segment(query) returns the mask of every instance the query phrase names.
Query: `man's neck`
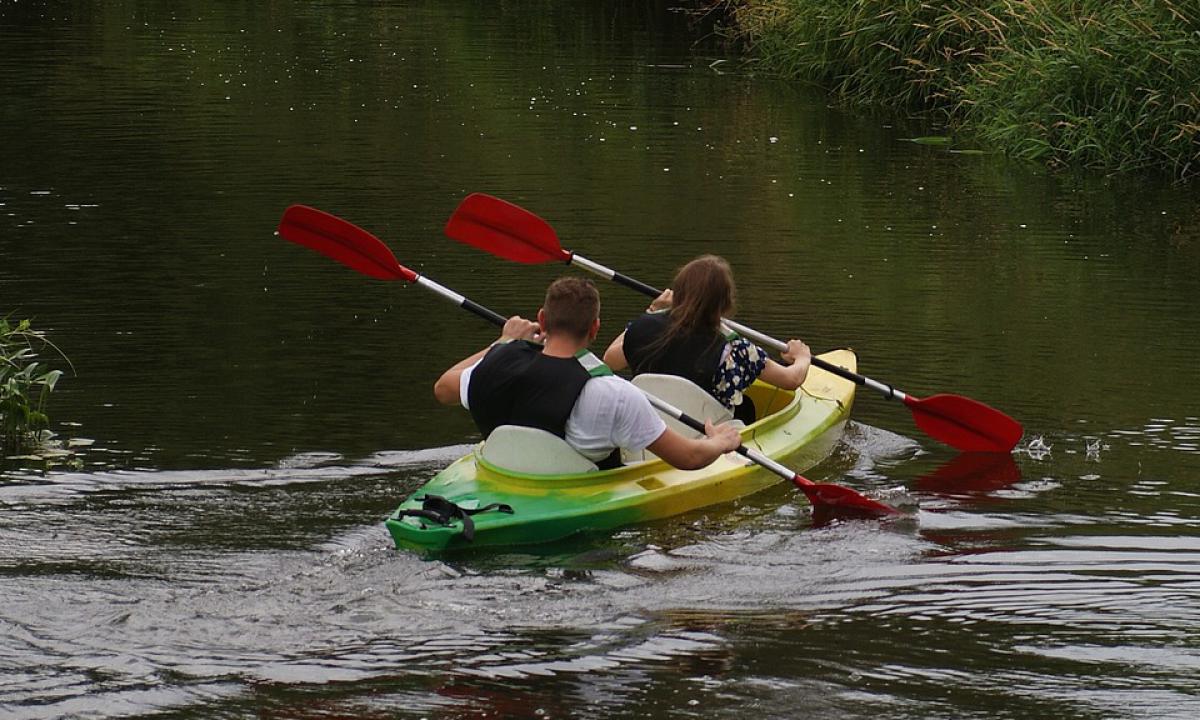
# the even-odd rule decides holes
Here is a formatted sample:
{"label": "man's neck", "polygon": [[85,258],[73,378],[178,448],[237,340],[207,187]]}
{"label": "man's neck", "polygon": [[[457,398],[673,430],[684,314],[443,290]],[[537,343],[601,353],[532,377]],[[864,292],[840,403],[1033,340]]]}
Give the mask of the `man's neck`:
{"label": "man's neck", "polygon": [[543,355],[553,357],[567,358],[574,357],[578,351],[587,347],[589,342],[585,339],[579,339],[564,335],[550,335],[545,338],[543,350]]}

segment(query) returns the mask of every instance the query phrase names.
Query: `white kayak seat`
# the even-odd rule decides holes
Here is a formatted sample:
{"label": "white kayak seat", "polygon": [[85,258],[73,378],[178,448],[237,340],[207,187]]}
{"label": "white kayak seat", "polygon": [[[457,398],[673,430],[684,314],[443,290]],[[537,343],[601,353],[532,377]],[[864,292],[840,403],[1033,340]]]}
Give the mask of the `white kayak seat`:
{"label": "white kayak seat", "polygon": [[[651,373],[634,376],[632,383],[640,389],[672,405],[697,420],[711,420],[714,424],[735,423],[739,430],[745,425],[734,419],[732,413],[712,395],[690,380],[676,375]],[[697,438],[702,435],[673,417],[658,411],[668,427],[686,437]],[[654,459],[654,455],[649,450],[629,451],[622,449],[622,458],[625,463]]]}
{"label": "white kayak seat", "polygon": [[493,430],[478,451],[483,459],[494,466],[515,472],[536,475],[555,475],[593,472],[599,470],[595,463],[574,449],[563,439],[552,433],[536,428],[513,425],[501,425]]}
{"label": "white kayak seat", "polygon": [[[692,381],[682,377],[668,374],[647,373],[635,376],[632,381],[636,387],[674,406],[699,421],[710,420],[715,424],[721,424],[733,420],[733,414],[713,396]],[[703,433],[698,433],[674,418],[659,412],[671,428],[688,437],[698,437]]]}

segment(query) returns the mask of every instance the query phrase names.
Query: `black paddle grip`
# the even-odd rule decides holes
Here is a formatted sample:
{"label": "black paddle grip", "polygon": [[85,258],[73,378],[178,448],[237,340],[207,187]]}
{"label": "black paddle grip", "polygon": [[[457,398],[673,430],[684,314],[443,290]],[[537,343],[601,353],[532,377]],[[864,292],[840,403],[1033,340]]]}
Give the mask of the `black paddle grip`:
{"label": "black paddle grip", "polygon": [[469,299],[464,298],[460,306],[472,313],[498,326],[503,327],[507,320],[505,317]]}
{"label": "black paddle grip", "polygon": [[830,363],[815,355],[811,357],[811,364],[855,383],[860,386],[864,386],[867,384],[864,376],[837,365]]}
{"label": "black paddle grip", "polygon": [[612,280],[627,287],[642,293],[652,298],[658,297],[662,292],[655,288],[623,274],[614,272]]}

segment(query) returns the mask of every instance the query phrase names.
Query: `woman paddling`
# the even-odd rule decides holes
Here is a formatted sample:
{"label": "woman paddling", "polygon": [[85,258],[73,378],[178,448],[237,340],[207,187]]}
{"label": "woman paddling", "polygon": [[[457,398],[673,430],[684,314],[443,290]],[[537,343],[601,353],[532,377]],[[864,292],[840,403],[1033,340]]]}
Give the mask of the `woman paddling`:
{"label": "woman paddling", "polygon": [[678,271],[670,288],[652,302],[646,313],[630,322],[623,333],[615,339],[604,354],[604,362],[615,371],[630,367],[633,374],[658,373],[677,375],[691,380],[731,410],[736,418],[748,424],[756,419],[752,402],[742,392],[758,378],[783,389],[794,390],[803,383],[811,363],[811,354],[807,345],[795,339],[789,341],[782,358],[788,365],[778,363],[768,357],[766,351],[744,339],[724,335],[720,318],[733,314],[735,306],[735,287],[730,267],[724,259],[713,255],[704,255],[689,262]]}

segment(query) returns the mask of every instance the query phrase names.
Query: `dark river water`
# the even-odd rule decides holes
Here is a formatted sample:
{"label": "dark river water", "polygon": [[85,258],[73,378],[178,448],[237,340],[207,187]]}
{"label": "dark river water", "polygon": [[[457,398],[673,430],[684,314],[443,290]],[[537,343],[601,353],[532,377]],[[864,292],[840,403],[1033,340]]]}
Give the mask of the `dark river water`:
{"label": "dark river water", "polygon": [[[1192,718],[1200,716],[1200,309],[1200,207],[1194,190],[1153,177],[1056,174],[977,151],[967,137],[936,145],[911,140],[946,134],[924,120],[838,107],[804,85],[757,76],[665,6],[639,3],[469,2],[315,3],[0,2],[0,313],[33,319],[72,361],[48,407],[69,464],[9,459],[0,469],[0,718],[634,717],[759,718]],[[368,279],[274,235],[281,212],[293,202],[320,207],[377,233],[405,264],[505,314],[536,312],[545,284],[565,268],[511,264],[446,239],[440,230],[459,200],[474,190],[502,196],[547,217],[567,248],[663,287],[676,267],[702,251],[727,256],[738,274],[740,320],[779,337],[800,336],[816,349],[854,346],[863,372],[918,396],[951,391],[990,403],[1023,422],[1027,434],[1012,456],[965,462],[918,430],[904,407],[861,392],[842,444],[807,475],[907,505],[903,520],[814,526],[804,498],[782,484],[737,503],[553,545],[426,560],[395,550],[381,522],[399,501],[478,439],[465,411],[436,405],[430,387],[441,370],[494,338],[494,329],[421,290]],[[602,285],[605,344],[646,301],[617,285]]]}

